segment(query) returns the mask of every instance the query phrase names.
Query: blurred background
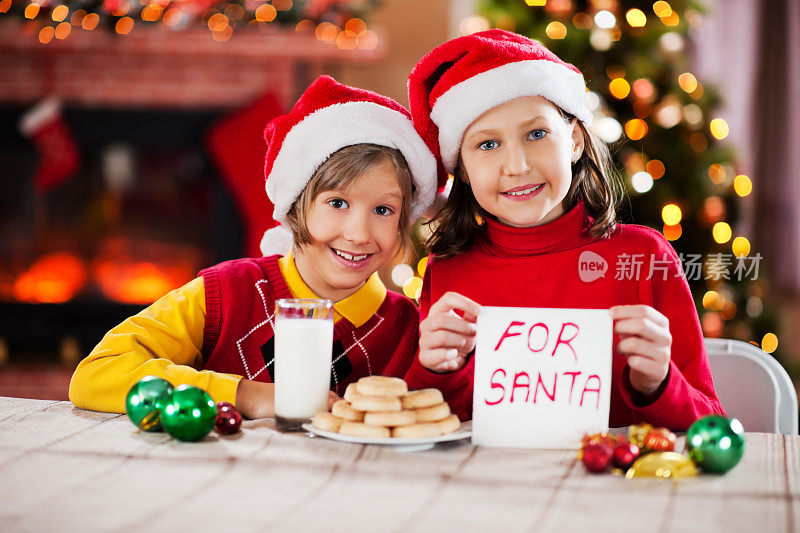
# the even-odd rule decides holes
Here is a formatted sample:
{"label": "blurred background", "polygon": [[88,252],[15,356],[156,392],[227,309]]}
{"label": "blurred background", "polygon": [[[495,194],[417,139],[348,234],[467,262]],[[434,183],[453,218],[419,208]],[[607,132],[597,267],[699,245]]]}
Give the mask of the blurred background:
{"label": "blurred background", "polygon": [[[320,74],[331,74],[341,82],[375,90],[407,104],[406,77],[419,57],[449,38],[497,27],[536,38],[584,72],[595,117],[593,130],[611,145],[617,170],[629,193],[622,210],[623,221],[643,224],[661,231],[681,256],[706,336],[749,341],[778,359],[800,383],[800,117],[800,3],[794,0],[623,1],[619,0],[0,0],[0,395],[65,400],[72,369],[114,325],[195,276],[200,269],[227,259],[257,254],[260,237],[270,223],[271,208],[263,188],[263,127],[268,120],[290,108],[300,93]],[[425,264],[423,245],[430,229],[419,223],[414,228],[414,245],[402,260],[380,272],[389,287],[416,298]]]}

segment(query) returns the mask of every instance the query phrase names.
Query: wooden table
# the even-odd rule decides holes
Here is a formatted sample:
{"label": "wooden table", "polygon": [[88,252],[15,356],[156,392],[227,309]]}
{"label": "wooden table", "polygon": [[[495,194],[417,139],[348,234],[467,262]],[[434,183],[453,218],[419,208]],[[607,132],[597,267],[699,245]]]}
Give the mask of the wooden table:
{"label": "wooden table", "polygon": [[503,449],[472,446],[468,441],[438,445],[424,452],[401,452],[385,447],[341,443],[299,434],[277,433],[272,420],[245,421],[242,432],[227,438],[213,433],[200,443],[181,443],[162,433],[139,433],[125,416],[79,410],[68,403],[0,397],[0,531],[131,531],[254,531],[397,532],[488,531],[495,533],[519,531],[634,531],[638,533],[676,531],[796,531],[800,524],[800,436],[747,433],[746,452],[738,467],[724,476],[707,475],[676,481],[587,474],[573,452]]}

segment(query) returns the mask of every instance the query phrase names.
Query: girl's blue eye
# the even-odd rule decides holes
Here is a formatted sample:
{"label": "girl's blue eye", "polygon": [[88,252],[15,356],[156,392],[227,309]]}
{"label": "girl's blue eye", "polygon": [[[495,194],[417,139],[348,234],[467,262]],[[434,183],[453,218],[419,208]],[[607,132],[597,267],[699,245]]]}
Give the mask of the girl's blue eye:
{"label": "girl's blue eye", "polygon": [[535,129],[530,132],[529,131],[528,137],[534,140],[538,140],[542,139],[546,136],[548,132],[546,130],[542,129]]}
{"label": "girl's blue eye", "polygon": [[393,214],[394,212],[391,208],[387,206],[381,205],[382,206],[377,206],[374,210],[375,213],[382,216],[387,216]]}
{"label": "girl's blue eye", "polygon": [[343,209],[347,207],[348,207],[348,205],[346,201],[342,199],[339,198],[330,199],[327,203],[332,207],[335,209]]}
{"label": "girl's blue eye", "polygon": [[498,141],[492,140],[488,140],[483,142],[478,145],[478,149],[487,151],[488,150],[492,150],[498,147],[499,145]]}

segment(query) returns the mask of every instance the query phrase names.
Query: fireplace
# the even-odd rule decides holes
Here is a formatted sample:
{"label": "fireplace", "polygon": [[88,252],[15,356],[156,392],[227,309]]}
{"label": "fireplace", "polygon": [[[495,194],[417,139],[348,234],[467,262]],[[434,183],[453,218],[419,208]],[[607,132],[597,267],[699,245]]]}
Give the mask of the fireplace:
{"label": "fireplace", "polygon": [[[336,73],[342,63],[372,63],[385,57],[382,36],[371,49],[343,50],[314,38],[316,34],[271,26],[262,32],[236,33],[227,43],[214,42],[208,31],[196,28],[174,33],[142,26],[123,38],[104,32],[73,32],[68,39],[43,45],[17,20],[0,20],[0,160],[0,366],[4,354],[53,353],[57,351],[70,363],[85,355],[107,330],[167,292],[191,280],[201,268],[243,254],[243,214],[204,144],[209,124],[270,93],[284,110],[319,73]],[[82,162],[79,171],[66,182],[44,193],[35,191],[32,180],[40,159],[34,146],[19,133],[18,120],[33,105],[53,95],[64,103],[63,115],[79,146]]]}
{"label": "fireplace", "polygon": [[[70,337],[86,350],[107,330],[175,287],[188,282],[205,266],[241,255],[241,221],[235,205],[203,147],[203,133],[219,112],[197,110],[92,109],[73,107],[64,112],[84,159],[79,172],[65,183],[44,194],[35,192],[31,179],[3,179],[0,183],[0,236],[0,334],[9,345],[47,349]],[[3,139],[2,159],[11,176],[32,176],[38,158],[32,146],[20,137]],[[0,131],[15,131],[22,109],[0,109]]]}

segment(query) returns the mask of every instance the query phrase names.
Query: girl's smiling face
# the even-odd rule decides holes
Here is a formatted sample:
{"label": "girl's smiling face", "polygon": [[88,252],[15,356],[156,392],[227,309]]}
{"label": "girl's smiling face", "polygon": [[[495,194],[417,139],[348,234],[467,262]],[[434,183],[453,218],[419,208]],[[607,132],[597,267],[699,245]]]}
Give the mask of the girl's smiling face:
{"label": "girl's smiling face", "polygon": [[312,242],[296,249],[295,260],[300,275],[312,291],[320,297],[338,301],[350,295],[360,288],[370,275],[386,263],[394,254],[398,241],[403,194],[399,185],[394,165],[388,158],[361,174],[348,188],[323,191],[314,198],[307,215],[307,226]]}
{"label": "girl's smiling face", "polygon": [[583,135],[575,120],[567,122],[555,105],[540,96],[524,96],[501,104],[484,113],[467,128],[462,141],[460,153],[463,166],[472,191],[479,205],[503,223],[511,226],[524,227],[545,224],[563,215],[562,203],[569,190],[572,178],[571,163],[579,157],[583,149]]}

